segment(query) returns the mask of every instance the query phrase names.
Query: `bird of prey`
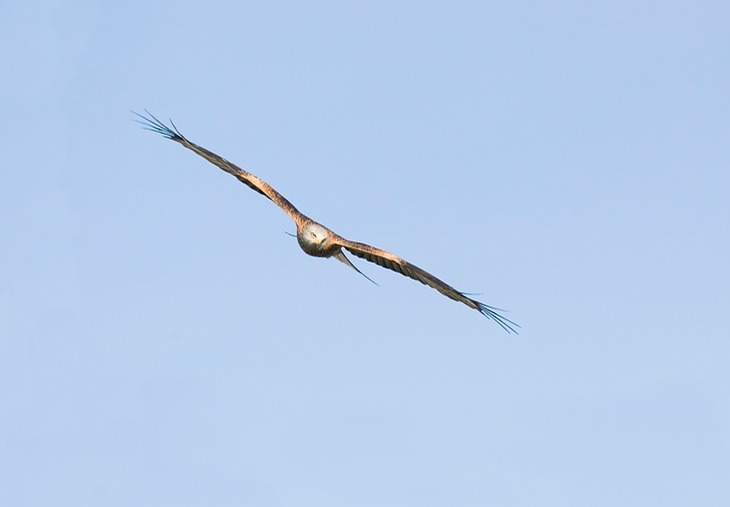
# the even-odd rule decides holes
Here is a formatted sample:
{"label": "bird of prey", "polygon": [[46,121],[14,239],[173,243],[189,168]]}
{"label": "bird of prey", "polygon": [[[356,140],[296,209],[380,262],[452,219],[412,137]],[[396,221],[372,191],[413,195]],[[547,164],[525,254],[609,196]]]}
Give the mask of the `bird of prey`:
{"label": "bird of prey", "polygon": [[450,299],[460,302],[493,320],[509,333],[516,332],[515,328],[520,326],[498,313],[499,309],[480,302],[459,291],[426,271],[387,251],[362,243],[348,240],[303,214],[288,200],[267,183],[256,176],[203,147],[192,142],[182,135],[171,120],[169,127],[146,110],[147,116],[133,112],[145,129],[155,132],[189,149],[272,201],[286,212],[296,224],[297,232],[296,237],[301,248],[306,254],[317,257],[333,257],[354,269],[367,278],[345,255],[343,249],[356,256],[401,274],[435,289]]}

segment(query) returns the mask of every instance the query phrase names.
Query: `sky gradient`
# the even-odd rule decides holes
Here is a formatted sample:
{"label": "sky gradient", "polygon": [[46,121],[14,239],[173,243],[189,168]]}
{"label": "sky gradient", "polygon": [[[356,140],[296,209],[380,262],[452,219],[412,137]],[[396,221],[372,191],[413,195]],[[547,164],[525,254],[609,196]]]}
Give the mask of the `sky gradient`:
{"label": "sky gradient", "polygon": [[[0,3],[0,327],[0,504],[11,506],[448,506],[725,506],[730,504],[730,39],[727,2],[615,2],[596,7],[582,2],[124,2],[9,2]],[[131,112],[145,109],[176,124],[183,134],[266,180],[303,212],[344,236],[394,252],[507,314],[522,327],[519,337],[423,285],[359,259],[354,261],[379,287],[334,260],[308,258],[287,233],[295,226],[276,206],[207,162],[135,123]]]}

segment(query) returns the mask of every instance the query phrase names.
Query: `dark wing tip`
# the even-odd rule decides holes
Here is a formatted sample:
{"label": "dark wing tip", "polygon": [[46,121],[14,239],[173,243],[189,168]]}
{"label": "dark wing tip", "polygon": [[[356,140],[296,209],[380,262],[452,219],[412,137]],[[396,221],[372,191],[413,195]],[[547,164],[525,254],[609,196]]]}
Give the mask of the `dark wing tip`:
{"label": "dark wing tip", "polygon": [[175,140],[181,140],[185,138],[182,135],[171,120],[170,121],[172,128],[169,127],[157,118],[151,113],[145,109],[146,116],[135,111],[131,111],[137,118],[133,120],[142,125],[144,129],[157,133],[168,139]]}
{"label": "dark wing tip", "polygon": [[499,325],[506,331],[511,334],[519,334],[515,328],[521,328],[518,324],[505,317],[498,312],[505,311],[474,300],[472,300],[478,307],[479,312],[496,322]]}

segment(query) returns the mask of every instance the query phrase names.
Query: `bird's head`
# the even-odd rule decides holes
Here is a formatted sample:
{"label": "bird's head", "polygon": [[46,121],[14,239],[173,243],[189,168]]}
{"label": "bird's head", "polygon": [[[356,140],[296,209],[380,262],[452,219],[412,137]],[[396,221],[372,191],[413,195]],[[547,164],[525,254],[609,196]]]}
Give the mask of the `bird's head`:
{"label": "bird's head", "polygon": [[314,222],[310,222],[297,229],[297,239],[300,246],[307,254],[315,256],[329,256],[328,250],[330,235],[330,230],[319,224]]}

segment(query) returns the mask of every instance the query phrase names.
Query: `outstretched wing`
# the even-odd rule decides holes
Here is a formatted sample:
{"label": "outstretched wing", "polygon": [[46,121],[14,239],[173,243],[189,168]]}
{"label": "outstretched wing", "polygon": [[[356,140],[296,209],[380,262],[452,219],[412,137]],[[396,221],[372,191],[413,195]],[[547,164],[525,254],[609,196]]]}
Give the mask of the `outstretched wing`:
{"label": "outstretched wing", "polygon": [[146,110],[147,116],[132,111],[138,118],[137,122],[143,125],[145,129],[159,134],[178,143],[199,155],[259,193],[270,199],[287,213],[297,224],[308,218],[296,209],[296,207],[267,183],[251,173],[244,170],[220,156],[190,141],[180,133],[174,124],[170,121],[171,127],[169,127]]}
{"label": "outstretched wing", "polygon": [[336,240],[341,246],[354,255],[399,273],[435,289],[445,296],[462,303],[478,311],[496,322],[509,333],[517,333],[516,328],[520,326],[498,313],[500,310],[475,300],[422,269],[387,251],[379,249],[363,243],[350,241],[340,237]]}

